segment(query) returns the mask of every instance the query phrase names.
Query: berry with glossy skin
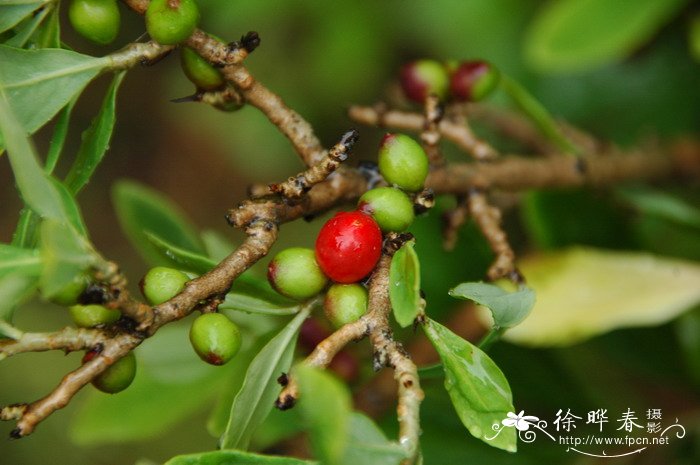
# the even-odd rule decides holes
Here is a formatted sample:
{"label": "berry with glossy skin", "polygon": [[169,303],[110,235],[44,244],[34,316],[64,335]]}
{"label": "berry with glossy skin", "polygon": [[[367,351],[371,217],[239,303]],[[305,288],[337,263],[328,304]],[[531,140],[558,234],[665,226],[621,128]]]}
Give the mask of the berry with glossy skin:
{"label": "berry with glossy skin", "polygon": [[316,260],[313,249],[294,247],[280,251],[268,265],[268,279],[273,288],[281,294],[296,300],[305,300],[320,293],[326,285],[328,281]]}
{"label": "berry with glossy skin", "polygon": [[188,47],[182,47],[181,52],[181,65],[184,72],[188,79],[198,87],[196,88],[207,91],[219,89],[224,86],[225,82],[222,72],[213,66],[192,49]]}
{"label": "berry with glossy skin", "polygon": [[435,60],[417,60],[403,65],[400,71],[400,81],[403,91],[407,98],[419,103],[423,103],[429,94],[435,94],[443,101],[447,95],[449,88],[449,79],[448,72],[442,64]]}
{"label": "berry with glossy skin", "polygon": [[368,292],[362,285],[356,284],[334,284],[329,289],[326,294],[324,301],[324,311],[328,320],[332,323],[335,328],[339,328],[346,324],[357,321],[360,317],[366,313],[368,302]]}
{"label": "berry with glossy skin", "polygon": [[382,243],[382,233],[376,222],[370,216],[358,211],[351,212],[340,212],[323,225],[319,233],[316,243],[316,258],[323,272],[335,282],[346,284],[358,282],[373,270],[381,255]]}
{"label": "berry with glossy skin", "polygon": [[195,0],[152,0],[149,5],[145,15],[146,25],[147,30],[150,36],[157,42],[164,45],[175,45],[187,39],[194,32],[199,20],[199,10]]}
{"label": "berry with glossy skin", "polygon": [[378,163],[380,172],[387,182],[409,192],[415,192],[421,190],[428,174],[429,164],[426,153],[418,143],[408,136],[401,134],[386,134],[383,139],[379,150]]}
{"label": "berry with glossy skin", "polygon": [[183,290],[186,283],[190,280],[188,276],[182,272],[173,268],[163,267],[154,267],[146,274],[140,284],[143,295],[151,305],[158,305],[169,300]]}
{"label": "berry with glossy skin", "polygon": [[226,363],[237,354],[241,346],[241,335],[238,326],[223,314],[217,313],[209,313],[201,315],[195,319],[190,329],[189,336],[191,343],[195,351],[202,360],[213,365],[222,365]]}
{"label": "berry with glossy skin", "polygon": [[372,216],[384,233],[389,231],[400,232],[405,231],[412,223],[415,217],[413,204],[408,196],[400,190],[392,187],[380,187],[368,191],[360,197],[358,204],[358,209],[362,212]]}
{"label": "berry with glossy skin", "polygon": [[68,14],[70,22],[73,27],[79,34],[88,39],[99,44],[104,45],[111,43],[116,37],[119,31],[120,23],[120,12],[117,4],[117,0],[73,0],[69,6]]}
{"label": "berry with glossy skin", "polygon": [[64,306],[71,306],[77,304],[80,297],[87,287],[88,283],[88,278],[84,275],[81,274],[77,276],[68,284],[56,294],[50,298],[51,302]]}
{"label": "berry with glossy skin", "polygon": [[500,80],[500,73],[496,67],[485,61],[474,61],[462,62],[460,65],[452,74],[450,82],[450,90],[454,98],[463,101],[479,101],[483,99],[493,92],[497,86]]}
{"label": "berry with glossy skin", "polygon": [[[117,393],[127,388],[132,382],[136,373],[136,360],[133,352],[129,352],[126,356],[118,360],[92,381],[92,384],[100,391],[111,394]],[[95,352],[89,351],[83,358],[83,363],[87,363],[97,355]]]}
{"label": "berry with glossy skin", "polygon": [[94,327],[100,325],[104,325],[112,323],[118,320],[122,314],[117,310],[109,309],[101,305],[92,304],[90,305],[75,305],[69,308],[69,312],[76,325],[80,327]]}

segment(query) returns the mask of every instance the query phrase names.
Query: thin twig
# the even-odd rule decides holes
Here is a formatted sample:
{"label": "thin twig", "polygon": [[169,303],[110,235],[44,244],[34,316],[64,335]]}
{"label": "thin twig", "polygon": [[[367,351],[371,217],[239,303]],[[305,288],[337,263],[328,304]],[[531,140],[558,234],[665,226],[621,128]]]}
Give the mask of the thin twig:
{"label": "thin twig", "polygon": [[421,141],[430,162],[430,166],[443,166],[445,161],[440,152],[439,142],[441,138],[441,134],[438,128],[439,124],[443,117],[444,113],[444,108],[436,95],[429,95],[426,99],[424,105],[424,127],[420,134]]}

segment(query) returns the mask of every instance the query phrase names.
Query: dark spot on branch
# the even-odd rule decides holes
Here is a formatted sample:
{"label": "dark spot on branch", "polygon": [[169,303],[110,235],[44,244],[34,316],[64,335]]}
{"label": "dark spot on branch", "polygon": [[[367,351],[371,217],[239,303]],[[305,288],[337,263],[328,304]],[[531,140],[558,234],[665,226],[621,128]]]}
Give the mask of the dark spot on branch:
{"label": "dark spot on branch", "polygon": [[582,157],[577,157],[575,161],[574,167],[577,173],[581,175],[586,175],[588,171],[588,165],[585,159],[581,158]]}
{"label": "dark spot on branch", "polygon": [[103,304],[110,300],[110,296],[108,291],[100,284],[91,283],[87,287],[83,292],[78,298],[78,303],[83,305],[98,304]]}
{"label": "dark spot on branch", "polygon": [[14,428],[9,434],[10,439],[15,439],[13,440],[20,439],[23,437],[23,436],[20,429],[18,428]]}
{"label": "dark spot on branch", "polygon": [[292,396],[288,394],[289,395],[285,395],[283,399],[279,399],[279,397],[275,402],[275,407],[280,410],[283,411],[291,409],[295,404],[296,403],[296,399]]}
{"label": "dark spot on branch", "polygon": [[289,381],[288,375],[286,373],[282,373],[277,379],[277,383],[281,385],[282,387],[286,387],[288,385]]}
{"label": "dark spot on branch", "polygon": [[251,53],[261,44],[261,40],[257,32],[253,31],[248,32],[248,33],[241,37],[240,42],[241,46],[249,53]]}
{"label": "dark spot on branch", "polygon": [[359,132],[355,129],[351,129],[344,134],[340,140],[340,144],[344,146],[349,150],[357,141],[359,137]]}
{"label": "dark spot on branch", "polygon": [[407,389],[413,386],[413,381],[409,379],[410,380],[405,380],[403,383],[404,388],[408,388]]}

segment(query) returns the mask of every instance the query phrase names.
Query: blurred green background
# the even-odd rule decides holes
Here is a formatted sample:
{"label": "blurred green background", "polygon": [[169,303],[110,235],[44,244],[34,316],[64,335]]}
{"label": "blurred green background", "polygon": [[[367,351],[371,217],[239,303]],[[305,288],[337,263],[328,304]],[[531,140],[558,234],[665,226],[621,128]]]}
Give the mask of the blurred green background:
{"label": "blurred green background", "polygon": [[[349,104],[371,104],[382,99],[399,66],[408,59],[427,57],[439,59],[487,58],[529,88],[555,115],[622,145],[658,139],[666,143],[682,136],[697,136],[700,125],[700,69],[689,40],[692,19],[700,10],[698,2],[621,0],[590,11],[574,9],[574,26],[557,37],[556,21],[565,22],[566,14],[555,11],[554,3],[596,5],[594,1],[543,2],[538,0],[326,1],[317,0],[253,1],[201,0],[202,28],[230,41],[253,29],[259,33],[263,43],[246,62],[252,73],[312,123],[327,146],[354,124],[344,116]],[[169,100],[193,93],[175,54],[156,65],[130,71],[120,92],[117,125],[109,154],[80,199],[94,242],[107,257],[118,260],[134,283],[147,269],[120,232],[110,201],[110,188],[116,179],[133,178],[161,191],[177,202],[201,229],[215,229],[240,241],[240,232],[230,232],[222,219],[226,210],[244,198],[247,184],[283,179],[302,168],[286,140],[252,107],[229,115],[198,104],[172,104]],[[700,464],[700,334],[697,311],[662,327],[620,330],[565,349],[524,349],[501,342],[491,352],[511,383],[517,408],[553,417],[558,408],[664,408],[668,418],[678,416],[689,431],[684,441],[615,463]],[[684,258],[700,259],[700,238],[697,229],[636,215],[605,191],[549,192],[542,208],[552,220],[553,243],[539,244],[515,210],[505,219],[520,253],[541,246],[584,244],[621,249],[644,249]],[[82,445],[72,444],[69,426],[87,393],[82,391],[74,402],[42,424],[33,436],[16,442],[0,441],[0,463],[11,465],[45,464],[130,464],[143,457],[159,463],[176,454],[213,449],[217,441],[204,428],[209,407],[192,409],[176,426],[146,440],[118,444]],[[428,380],[423,413],[423,446],[427,464],[597,463],[596,459],[569,454],[542,441],[522,445],[517,456],[491,449],[473,439],[459,423],[439,380]],[[455,283],[482,278],[490,257],[480,236],[468,225],[454,255],[439,249],[439,212],[433,212],[414,226],[431,313],[442,319],[455,305],[445,293]],[[34,400],[45,394],[78,362],[79,354],[26,354],[2,362],[0,404]],[[9,242],[20,207],[8,164],[0,158],[0,241]],[[36,301],[17,314],[18,327],[47,331],[69,323],[64,311]],[[93,117],[109,79],[103,78],[91,85],[76,106],[76,122],[68,141],[68,153],[78,148],[81,130]],[[286,224],[274,252],[287,245],[312,245],[319,222]],[[122,8],[123,26],[117,44],[134,41],[144,33],[143,19]],[[382,131],[360,127],[361,139],[353,159],[373,159]],[[89,45],[65,26],[64,40],[78,52],[99,55],[114,49]],[[700,193],[697,183],[657,186],[699,206]],[[45,148],[50,130],[42,130],[36,138],[38,148]],[[641,18],[628,14],[631,5],[652,11]],[[0,435],[6,435],[13,426],[1,424]],[[390,430],[394,422],[392,413],[385,422]]]}

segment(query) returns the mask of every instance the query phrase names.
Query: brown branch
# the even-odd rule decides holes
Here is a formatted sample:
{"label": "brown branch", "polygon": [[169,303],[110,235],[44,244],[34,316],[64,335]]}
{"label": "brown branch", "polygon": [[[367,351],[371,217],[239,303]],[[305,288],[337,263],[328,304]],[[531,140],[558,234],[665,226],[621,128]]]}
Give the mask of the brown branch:
{"label": "brown branch", "polygon": [[501,227],[501,213],[499,209],[490,205],[487,200],[485,193],[477,189],[473,189],[469,194],[467,198],[467,204],[471,215],[488,241],[496,257],[487,274],[490,280],[494,281],[503,277],[507,277],[514,282],[519,283],[523,280],[521,275],[515,266],[515,255],[508,241],[506,233]]}
{"label": "brown branch", "polygon": [[[348,115],[353,121],[363,124],[415,132],[419,132],[423,130],[424,117],[416,113],[393,110],[381,112],[374,107],[356,106],[351,106],[348,111]],[[451,141],[465,152],[471,154],[478,160],[491,159],[496,157],[497,153],[486,143],[477,137],[468,125],[454,122],[448,119],[444,119],[439,123],[438,128],[443,137]]]}
{"label": "brown branch", "polygon": [[0,340],[0,359],[27,352],[36,352],[54,350],[63,350],[67,352],[82,350],[92,348],[101,343],[103,343],[110,338],[103,330],[90,328],[80,328],[66,327],[59,331],[46,333],[39,333],[25,332],[18,340],[8,339],[4,339]]}
{"label": "brown branch", "polygon": [[443,117],[444,113],[444,108],[436,95],[429,95],[426,99],[424,105],[424,126],[420,136],[424,149],[428,157],[431,166],[443,166],[445,161],[440,152],[439,143],[441,138],[441,134],[438,128],[439,124]]}

